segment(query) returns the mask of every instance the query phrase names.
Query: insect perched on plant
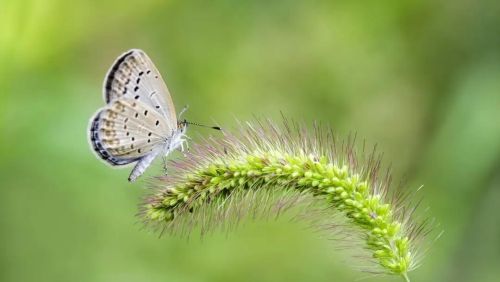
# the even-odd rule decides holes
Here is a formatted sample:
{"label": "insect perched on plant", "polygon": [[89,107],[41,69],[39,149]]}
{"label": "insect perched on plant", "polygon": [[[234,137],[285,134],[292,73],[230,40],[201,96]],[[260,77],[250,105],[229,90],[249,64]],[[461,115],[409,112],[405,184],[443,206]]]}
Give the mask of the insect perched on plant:
{"label": "insect perched on plant", "polygon": [[[144,173],[158,155],[166,156],[176,149],[183,151],[187,146],[187,139],[186,132],[188,124],[199,125],[185,121],[179,121],[168,89],[159,72],[151,60],[143,50],[133,49],[118,57],[106,75],[104,83],[104,98],[107,105],[97,111],[90,124],[90,139],[93,149],[101,159],[114,166],[125,165],[136,162],[135,166],[131,172],[128,180],[132,182]],[[186,108],[179,113],[180,117]],[[219,130],[219,127],[211,127]]]}

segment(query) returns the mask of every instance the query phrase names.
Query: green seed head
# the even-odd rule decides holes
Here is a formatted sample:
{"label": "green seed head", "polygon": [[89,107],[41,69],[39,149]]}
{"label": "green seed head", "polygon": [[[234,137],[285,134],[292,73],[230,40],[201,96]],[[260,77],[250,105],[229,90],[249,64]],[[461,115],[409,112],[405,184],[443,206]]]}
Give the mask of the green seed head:
{"label": "green seed head", "polygon": [[[227,133],[220,140],[210,139],[204,143],[193,146],[186,159],[174,162],[172,177],[163,177],[158,181],[154,194],[149,197],[143,207],[143,216],[147,222],[159,224],[168,230],[186,232],[198,223],[204,233],[212,225],[235,224],[246,214],[276,215],[309,199],[309,203],[323,202],[331,211],[343,216],[352,228],[348,230],[364,240],[363,246],[371,255],[379,272],[400,275],[407,280],[407,273],[415,268],[418,262],[414,254],[426,230],[403,212],[412,208],[401,208],[402,202],[392,200],[398,197],[397,193],[387,193],[390,178],[377,178],[380,162],[375,155],[357,156],[353,143],[349,141],[339,146],[329,128],[317,127],[310,133],[300,126],[285,120],[283,126],[279,127],[270,122],[251,124],[242,127],[240,135]],[[328,217],[328,213],[319,213],[324,217]],[[258,197],[257,192],[264,192]]]}

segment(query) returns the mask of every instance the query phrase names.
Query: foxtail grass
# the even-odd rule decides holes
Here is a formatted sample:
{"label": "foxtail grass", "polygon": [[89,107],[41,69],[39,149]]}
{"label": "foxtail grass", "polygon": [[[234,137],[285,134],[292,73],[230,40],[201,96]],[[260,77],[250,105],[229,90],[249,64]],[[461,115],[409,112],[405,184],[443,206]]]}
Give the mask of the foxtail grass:
{"label": "foxtail grass", "polygon": [[366,150],[364,145],[357,149],[354,137],[340,143],[328,127],[315,124],[311,131],[304,126],[284,119],[281,126],[267,120],[241,124],[239,131],[233,133],[225,131],[222,137],[206,139],[193,146],[185,158],[171,162],[168,176],[158,177],[154,182],[154,189],[141,208],[141,214],[146,223],[158,227],[164,232],[186,235],[197,229],[203,234],[217,227],[230,230],[237,226],[245,217],[274,217],[283,214],[293,214],[293,219],[309,221],[313,226],[329,233],[340,241],[349,243],[356,239],[368,255],[363,257],[369,262],[365,271],[398,275],[409,281],[407,273],[419,267],[422,243],[431,228],[425,221],[418,220],[414,213],[418,205],[413,203],[411,193],[392,188],[390,172],[382,173],[380,157],[374,150]]}

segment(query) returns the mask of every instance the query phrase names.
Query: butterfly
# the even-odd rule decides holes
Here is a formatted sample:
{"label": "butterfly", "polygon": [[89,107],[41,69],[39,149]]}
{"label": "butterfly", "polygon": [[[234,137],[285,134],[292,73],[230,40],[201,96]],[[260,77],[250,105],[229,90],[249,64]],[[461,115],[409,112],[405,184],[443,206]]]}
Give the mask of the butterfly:
{"label": "butterfly", "polygon": [[186,132],[189,122],[178,120],[173,102],[167,87],[158,70],[144,51],[137,49],[132,49],[119,56],[112,65],[105,78],[103,92],[106,105],[98,110],[90,122],[90,143],[97,156],[113,166],[119,166],[136,163],[130,174],[128,180],[132,182],[142,175],[158,155],[166,156],[177,149],[184,151],[187,140]]}

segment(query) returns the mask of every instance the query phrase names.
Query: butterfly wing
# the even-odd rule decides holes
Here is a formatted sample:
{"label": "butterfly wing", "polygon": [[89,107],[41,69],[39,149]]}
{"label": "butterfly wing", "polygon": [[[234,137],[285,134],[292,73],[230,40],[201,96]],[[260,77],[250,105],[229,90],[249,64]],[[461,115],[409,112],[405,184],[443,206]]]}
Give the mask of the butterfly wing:
{"label": "butterfly wing", "polygon": [[151,60],[144,51],[137,49],[132,49],[118,57],[108,72],[104,84],[104,97],[107,104],[121,97],[124,97],[142,102],[148,105],[163,116],[164,116],[171,131],[176,130],[177,126],[177,119],[174,105],[167,87],[159,72]]}
{"label": "butterfly wing", "polygon": [[137,100],[124,97],[120,97],[112,101],[98,112],[93,119],[90,132],[90,137],[93,148],[100,157],[112,165],[124,165],[132,162],[139,161],[146,156],[158,153],[167,140],[172,134],[170,127],[164,117],[147,104]]}

